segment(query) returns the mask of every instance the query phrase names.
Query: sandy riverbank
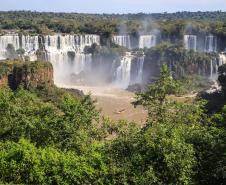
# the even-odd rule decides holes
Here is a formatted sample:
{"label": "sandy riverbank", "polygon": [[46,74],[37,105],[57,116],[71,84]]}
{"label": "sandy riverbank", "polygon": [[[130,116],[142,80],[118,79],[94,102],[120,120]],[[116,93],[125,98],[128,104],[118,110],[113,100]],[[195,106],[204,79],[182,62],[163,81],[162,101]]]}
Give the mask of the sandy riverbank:
{"label": "sandy riverbank", "polygon": [[82,90],[84,94],[88,94],[90,93],[93,98],[98,100],[96,104],[97,108],[102,110],[101,113],[102,115],[107,116],[114,120],[120,120],[122,119],[130,121],[134,121],[140,124],[144,123],[146,119],[147,113],[142,107],[139,107],[135,108],[130,104],[135,100],[134,98],[135,94],[122,89],[117,88],[109,86],[104,87],[100,86],[72,86],[58,85],[59,87],[66,88],[70,88]]}

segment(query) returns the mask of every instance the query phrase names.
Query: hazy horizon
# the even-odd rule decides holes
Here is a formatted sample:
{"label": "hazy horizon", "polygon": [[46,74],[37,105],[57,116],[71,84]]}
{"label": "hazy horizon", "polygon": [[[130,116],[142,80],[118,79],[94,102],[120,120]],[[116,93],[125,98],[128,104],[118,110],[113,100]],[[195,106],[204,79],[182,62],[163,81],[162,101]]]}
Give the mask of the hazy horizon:
{"label": "hazy horizon", "polygon": [[180,11],[188,11],[192,12],[203,11],[201,12],[208,11],[226,11],[226,0],[203,0],[195,1],[197,0],[192,0],[185,2],[180,1],[182,0],[158,0],[157,2],[152,0],[107,0],[109,1],[103,0],[94,0],[90,1],[86,0],[76,0],[76,2],[73,0],[47,0],[49,1],[42,0],[36,1],[38,0],[21,0],[19,4],[17,0],[6,0],[8,1],[1,2],[0,11],[19,11],[23,10],[28,11],[49,12],[82,13],[91,13],[100,14],[105,13],[109,14],[116,13],[114,14],[139,13],[161,13],[165,12],[172,13]]}

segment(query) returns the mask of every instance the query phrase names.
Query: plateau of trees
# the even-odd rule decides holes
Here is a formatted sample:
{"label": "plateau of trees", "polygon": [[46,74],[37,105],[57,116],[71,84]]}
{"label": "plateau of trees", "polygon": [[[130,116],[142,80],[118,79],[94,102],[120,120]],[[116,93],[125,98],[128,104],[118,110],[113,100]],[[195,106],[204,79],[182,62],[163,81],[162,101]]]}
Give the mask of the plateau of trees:
{"label": "plateau of trees", "polygon": [[145,14],[141,13],[137,14],[127,14],[123,15],[117,14],[89,14],[67,13],[51,13],[23,11],[12,11],[10,12],[0,12],[0,30],[17,30],[23,33],[27,31],[36,34],[50,34],[54,32],[67,33],[75,33],[99,34],[108,37],[113,34],[118,33],[128,33],[134,36],[138,35],[140,33],[154,30],[158,30],[163,34],[163,38],[178,36],[180,37],[183,33],[188,33],[192,31],[194,33],[212,33],[222,37],[226,37],[226,13],[218,11],[214,12],[179,12],[171,14],[170,13],[150,14]]}

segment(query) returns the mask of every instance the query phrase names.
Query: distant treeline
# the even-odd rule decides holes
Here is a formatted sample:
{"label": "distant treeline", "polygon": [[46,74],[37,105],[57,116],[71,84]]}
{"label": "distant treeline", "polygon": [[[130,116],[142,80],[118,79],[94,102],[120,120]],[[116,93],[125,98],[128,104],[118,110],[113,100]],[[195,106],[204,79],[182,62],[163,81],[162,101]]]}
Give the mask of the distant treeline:
{"label": "distant treeline", "polygon": [[166,13],[144,14],[145,13],[131,14],[89,14],[67,13],[61,13],[21,11],[12,11],[8,12],[0,12],[0,30],[24,30],[36,33],[48,34],[52,32],[69,33],[76,33],[99,34],[108,36],[112,34],[123,33],[128,33],[134,35],[141,33],[157,30],[169,36],[186,32],[210,32],[222,36],[226,36],[226,12],[217,11],[215,12],[188,12]]}

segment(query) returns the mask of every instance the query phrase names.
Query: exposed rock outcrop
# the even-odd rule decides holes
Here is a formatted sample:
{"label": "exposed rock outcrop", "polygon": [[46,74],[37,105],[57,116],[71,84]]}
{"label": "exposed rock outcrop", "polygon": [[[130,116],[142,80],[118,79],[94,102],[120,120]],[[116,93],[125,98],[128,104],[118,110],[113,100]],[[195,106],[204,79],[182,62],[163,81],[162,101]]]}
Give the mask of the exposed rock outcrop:
{"label": "exposed rock outcrop", "polygon": [[43,84],[48,84],[52,85],[53,83],[53,69],[51,64],[47,62],[43,62],[39,61],[35,62],[31,62],[11,61],[0,62],[0,86],[8,84],[10,88],[14,90],[18,88],[18,86],[22,85],[26,88],[33,87],[35,88]]}

